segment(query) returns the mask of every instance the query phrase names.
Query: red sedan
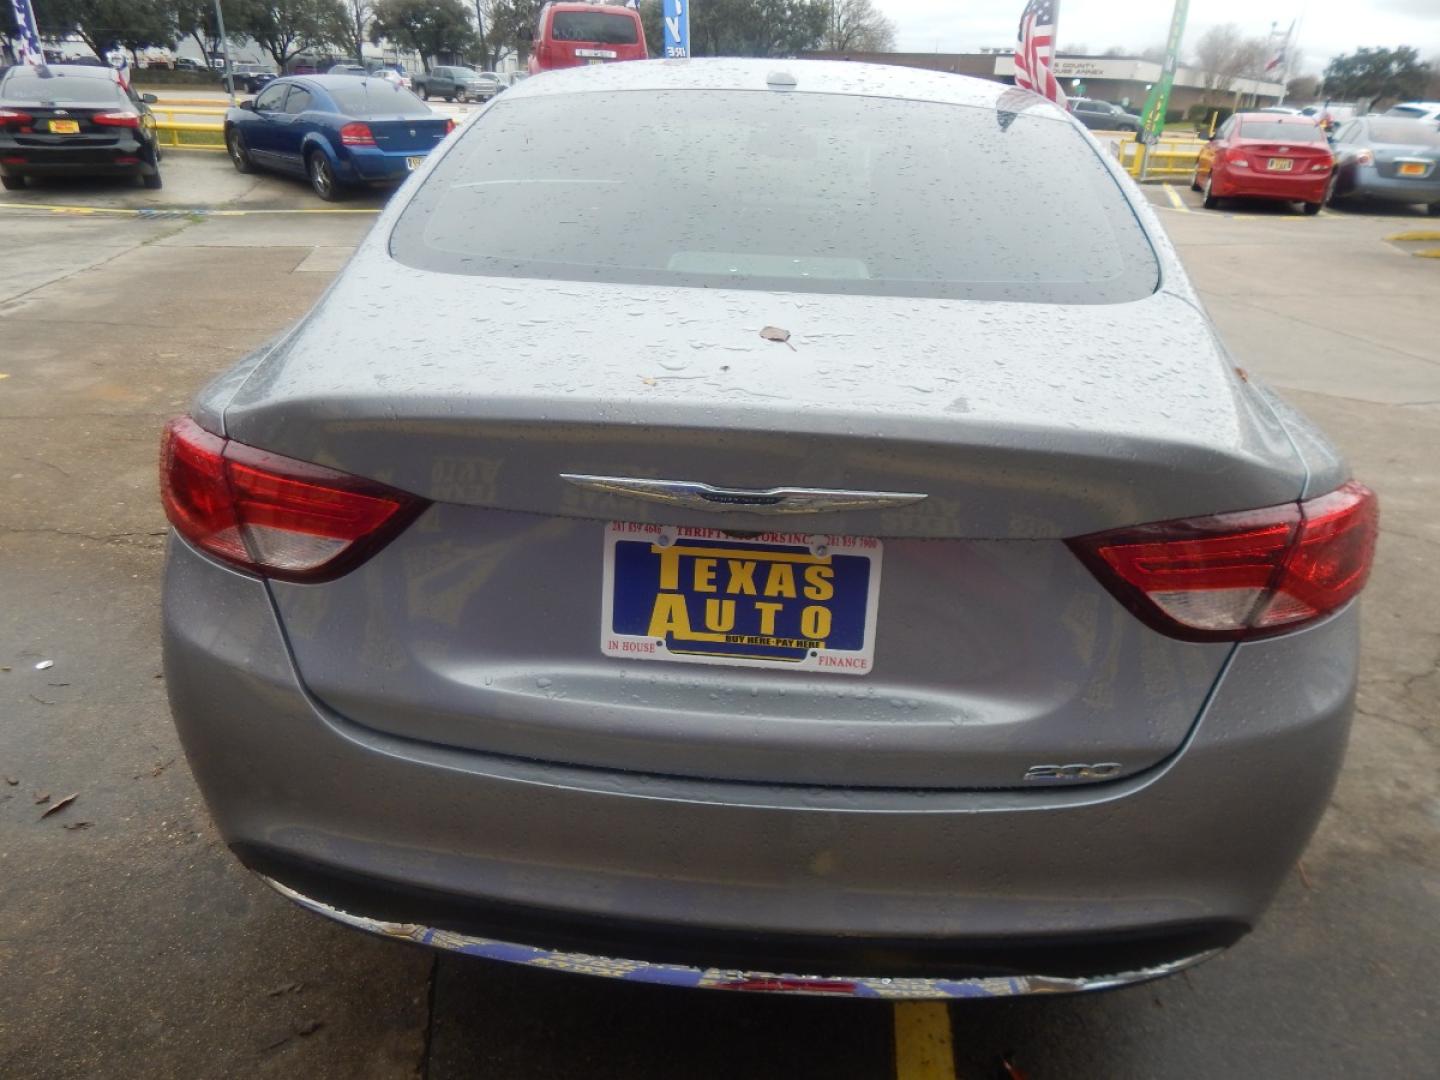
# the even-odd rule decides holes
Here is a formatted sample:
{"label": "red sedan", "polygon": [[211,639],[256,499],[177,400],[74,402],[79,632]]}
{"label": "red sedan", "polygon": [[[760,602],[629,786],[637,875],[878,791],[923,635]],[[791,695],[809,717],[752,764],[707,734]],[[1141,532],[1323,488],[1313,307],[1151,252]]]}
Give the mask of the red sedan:
{"label": "red sedan", "polygon": [[1322,129],[1309,117],[1258,113],[1241,113],[1230,117],[1200,151],[1191,189],[1204,192],[1204,208],[1214,209],[1223,197],[1251,197],[1303,202],[1305,214],[1317,214],[1324,203],[1333,168],[1333,156]]}

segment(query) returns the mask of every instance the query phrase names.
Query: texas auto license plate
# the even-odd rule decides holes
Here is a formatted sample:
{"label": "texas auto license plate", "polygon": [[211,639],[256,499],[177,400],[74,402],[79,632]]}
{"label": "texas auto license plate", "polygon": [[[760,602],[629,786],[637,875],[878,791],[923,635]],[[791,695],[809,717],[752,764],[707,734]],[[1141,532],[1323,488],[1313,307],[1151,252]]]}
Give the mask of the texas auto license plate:
{"label": "texas auto license plate", "polygon": [[79,123],[75,120],[59,120],[53,119],[48,122],[49,132],[57,134],[75,134],[79,132]]}
{"label": "texas auto license plate", "polygon": [[425,159],[422,157],[406,157],[406,166],[408,171],[413,171],[417,169],[423,164]]}
{"label": "texas auto license plate", "polygon": [[862,675],[871,671],[883,546],[878,539],[809,534],[769,533],[741,540],[715,529],[610,523],[605,534],[601,646],[605,656],[737,666],[772,667]]}
{"label": "texas auto license plate", "polygon": [[617,51],[611,50],[576,48],[574,54],[578,57],[588,58],[592,62],[617,59]]}
{"label": "texas auto license plate", "polygon": [[1268,158],[1267,168],[1271,171],[1291,171],[1293,167],[1293,159],[1285,158]]}
{"label": "texas auto license plate", "polygon": [[1402,176],[1423,176],[1426,171],[1426,166],[1422,163],[1414,162],[1400,163],[1398,170],[1398,174]]}

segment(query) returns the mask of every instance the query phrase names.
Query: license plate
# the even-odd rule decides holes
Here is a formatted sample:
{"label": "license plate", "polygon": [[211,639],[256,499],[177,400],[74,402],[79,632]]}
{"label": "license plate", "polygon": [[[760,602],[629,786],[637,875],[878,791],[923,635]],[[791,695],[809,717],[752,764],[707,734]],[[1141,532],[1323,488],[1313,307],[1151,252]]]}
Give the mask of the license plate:
{"label": "license plate", "polygon": [[1268,158],[1267,168],[1271,171],[1291,171],[1293,167],[1293,159],[1285,158]]}
{"label": "license plate", "polygon": [[1404,176],[1423,176],[1426,172],[1426,166],[1422,163],[1400,163],[1398,170],[1399,175]]}
{"label": "license plate", "polygon": [[78,120],[52,120],[48,122],[49,132],[59,134],[74,134],[80,131]]}
{"label": "license plate", "polygon": [[424,157],[406,157],[406,166],[408,171],[413,171],[420,167],[424,161]]}
{"label": "license plate", "polygon": [[609,60],[616,59],[618,55],[616,51],[612,50],[578,48],[574,51],[576,56],[601,60]]}
{"label": "license plate", "polygon": [[601,644],[604,655],[624,658],[868,675],[872,666],[883,544],[877,539],[810,534],[770,533],[742,540],[713,529],[611,522],[605,532]]}

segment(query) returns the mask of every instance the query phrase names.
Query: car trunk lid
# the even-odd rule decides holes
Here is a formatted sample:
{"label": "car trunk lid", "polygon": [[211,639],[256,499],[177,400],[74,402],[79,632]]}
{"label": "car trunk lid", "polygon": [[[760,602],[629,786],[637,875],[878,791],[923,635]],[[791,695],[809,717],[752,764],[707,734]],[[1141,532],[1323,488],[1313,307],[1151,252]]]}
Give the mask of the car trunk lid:
{"label": "car trunk lid", "polygon": [[[612,769],[759,782],[921,788],[1010,788],[1053,779],[1044,769],[1083,764],[1067,783],[1134,774],[1173,753],[1192,726],[1230,646],[1179,642],[1148,628],[1112,598],[1061,539],[1124,524],[1282,502],[1298,497],[1305,475],[1281,429],[1227,364],[1200,314],[1185,300],[1162,293],[1132,304],[1076,306],[774,294],[487,279],[420,272],[371,280],[363,268],[348,273],[304,325],[259,366],[225,411],[226,434],[243,442],[362,475],[426,496],[437,504],[372,561],[326,585],[271,584],[301,675],[318,699],[349,720],[402,736],[488,752]],[[875,554],[870,661],[864,668],[758,667],[604,653],[612,521],[725,543],[809,544],[815,536],[864,538]],[[917,502],[788,516],[667,504],[574,485],[561,473],[683,480],[743,489],[791,487],[924,494]],[[408,313],[404,327],[378,321],[374,297]],[[761,336],[766,326],[790,331],[788,343]]]}
{"label": "car trunk lid", "polygon": [[387,116],[381,115],[366,120],[378,148],[394,152],[427,152],[435,147],[446,135],[450,126],[449,119],[438,115],[432,118],[397,115]]}

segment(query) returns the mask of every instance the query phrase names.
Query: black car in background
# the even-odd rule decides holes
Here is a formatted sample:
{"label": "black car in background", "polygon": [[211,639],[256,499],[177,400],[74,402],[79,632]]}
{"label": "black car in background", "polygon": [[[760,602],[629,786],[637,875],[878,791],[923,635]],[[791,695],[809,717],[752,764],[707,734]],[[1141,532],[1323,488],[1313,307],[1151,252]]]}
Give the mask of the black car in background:
{"label": "black car in background", "polygon": [[1138,132],[1142,124],[1141,118],[1116,105],[1094,99],[1074,98],[1071,102],[1072,111],[1076,119],[1089,129],[1097,130]]}
{"label": "black car in background", "polygon": [[6,190],[21,190],[30,176],[139,176],[146,188],[159,189],[162,185],[159,167],[161,156],[154,118],[148,106],[157,99],[121,86],[111,68],[79,65],[50,65],[48,78],[23,65],[11,68],[0,80],[0,182]]}
{"label": "black car in background", "polygon": [[231,64],[231,72],[229,76],[222,76],[222,82],[231,93],[254,94],[278,77],[276,73],[265,69],[259,64],[248,62],[239,62]]}

